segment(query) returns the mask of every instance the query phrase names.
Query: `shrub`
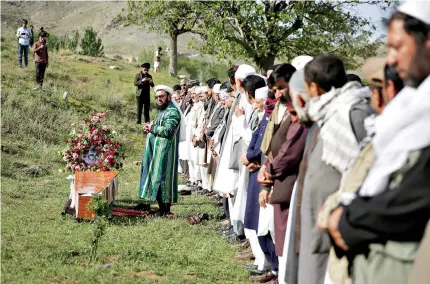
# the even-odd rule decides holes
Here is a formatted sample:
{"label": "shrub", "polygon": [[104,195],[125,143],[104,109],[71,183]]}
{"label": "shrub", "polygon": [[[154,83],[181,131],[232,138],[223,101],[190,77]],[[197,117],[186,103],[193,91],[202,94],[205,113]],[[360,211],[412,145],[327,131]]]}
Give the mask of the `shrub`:
{"label": "shrub", "polygon": [[85,27],[84,35],[81,41],[80,45],[82,50],[81,54],[96,57],[100,57],[104,55],[104,53],[103,49],[104,49],[101,39],[97,37],[97,34],[92,27],[87,27],[86,29]]}

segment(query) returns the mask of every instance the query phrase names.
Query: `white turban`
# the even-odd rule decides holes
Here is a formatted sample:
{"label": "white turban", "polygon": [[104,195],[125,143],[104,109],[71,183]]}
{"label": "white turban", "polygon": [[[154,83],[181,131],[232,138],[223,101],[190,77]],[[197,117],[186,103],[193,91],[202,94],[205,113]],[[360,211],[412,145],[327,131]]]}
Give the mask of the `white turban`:
{"label": "white turban", "polygon": [[398,9],[398,11],[402,13],[410,16],[414,18],[419,20],[428,25],[430,25],[430,2],[426,1],[418,1],[406,0]]}
{"label": "white turban", "polygon": [[157,87],[156,85],[154,89],[155,91],[156,92],[157,92],[161,90],[163,90],[169,94],[172,95],[173,93],[173,89],[171,87],[164,85],[157,85]]}
{"label": "white turban", "polygon": [[235,73],[235,79],[243,81],[247,76],[256,74],[256,70],[251,66],[246,64],[243,64],[239,66]]}
{"label": "white turban", "polygon": [[195,92],[198,96],[201,92],[202,94],[202,87],[196,87]]}
{"label": "white turban", "polygon": [[214,93],[219,94],[221,90],[221,84],[215,84],[212,89]]}
{"label": "white turban", "polygon": [[309,63],[312,59],[313,61],[313,57],[305,55],[301,55],[303,56],[298,56],[293,59],[291,63],[291,65],[295,67],[297,71],[298,70],[304,68],[308,62]]}
{"label": "white turban", "polygon": [[209,89],[208,86],[204,86],[200,87],[202,93],[206,93],[204,92],[208,93]]}
{"label": "white turban", "polygon": [[220,100],[224,100],[228,99],[228,93],[226,91],[222,90],[221,92],[220,90],[219,96]]}
{"label": "white turban", "polygon": [[258,100],[266,100],[268,96],[268,94],[269,88],[266,86],[255,90],[255,99]]}

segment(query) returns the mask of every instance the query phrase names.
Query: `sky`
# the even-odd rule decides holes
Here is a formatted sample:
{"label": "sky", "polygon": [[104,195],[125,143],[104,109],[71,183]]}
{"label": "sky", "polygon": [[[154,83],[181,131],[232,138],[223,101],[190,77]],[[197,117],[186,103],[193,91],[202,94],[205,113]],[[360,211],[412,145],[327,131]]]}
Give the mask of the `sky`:
{"label": "sky", "polygon": [[380,10],[379,8],[374,5],[368,4],[366,4],[362,3],[364,4],[359,4],[357,8],[358,10],[358,14],[366,18],[372,23],[376,26],[377,30],[374,32],[373,39],[376,39],[381,36],[385,36],[386,34],[386,28],[383,23],[382,20],[385,16],[385,18],[389,18],[392,13],[393,9],[394,8],[390,8],[385,11]]}

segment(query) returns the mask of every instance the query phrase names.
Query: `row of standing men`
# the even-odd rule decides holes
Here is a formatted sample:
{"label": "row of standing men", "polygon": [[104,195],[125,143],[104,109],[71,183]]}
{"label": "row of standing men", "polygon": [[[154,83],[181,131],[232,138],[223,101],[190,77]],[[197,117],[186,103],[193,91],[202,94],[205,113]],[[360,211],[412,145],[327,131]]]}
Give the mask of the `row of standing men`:
{"label": "row of standing men", "polygon": [[[430,156],[429,99],[429,45],[430,5],[425,2],[408,1],[399,8],[388,23],[388,58],[371,58],[362,69],[370,88],[355,80],[349,81],[342,61],[334,54],[323,54],[316,57],[300,56],[288,64],[275,65],[265,76],[257,74],[254,68],[245,64],[231,68],[228,72],[230,81],[222,84],[215,79],[209,80],[204,88],[185,80],[181,81],[181,89],[173,97],[186,120],[186,139],[178,145],[182,171],[188,178],[189,188],[184,190],[184,194],[196,187],[203,193],[215,192],[223,197],[225,210],[229,221],[225,228],[228,238],[248,239],[257,266],[250,280],[259,282],[306,283],[408,283],[414,263],[418,272],[423,262],[415,261],[429,216],[430,208],[429,160]],[[419,283],[416,277],[411,283]]]}

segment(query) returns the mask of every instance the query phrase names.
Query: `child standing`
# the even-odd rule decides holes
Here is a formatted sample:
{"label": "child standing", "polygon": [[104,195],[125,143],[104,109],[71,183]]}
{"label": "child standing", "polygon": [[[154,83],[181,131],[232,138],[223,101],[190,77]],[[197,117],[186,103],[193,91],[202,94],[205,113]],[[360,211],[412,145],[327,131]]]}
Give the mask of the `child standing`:
{"label": "child standing", "polygon": [[155,73],[159,72],[160,63],[161,59],[159,56],[157,56],[155,61],[154,62],[154,71]]}

